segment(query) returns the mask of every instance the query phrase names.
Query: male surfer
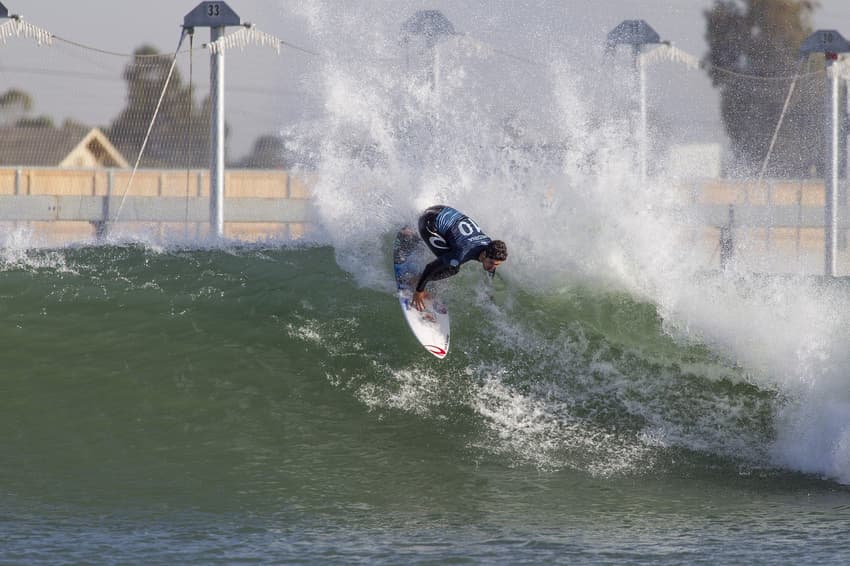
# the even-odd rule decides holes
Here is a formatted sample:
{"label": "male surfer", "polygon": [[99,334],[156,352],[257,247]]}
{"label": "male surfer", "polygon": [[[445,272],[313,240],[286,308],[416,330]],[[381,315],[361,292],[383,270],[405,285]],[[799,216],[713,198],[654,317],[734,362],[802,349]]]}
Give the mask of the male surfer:
{"label": "male surfer", "polygon": [[491,240],[480,228],[476,222],[458,210],[447,206],[437,205],[427,209],[419,218],[419,232],[424,241],[437,258],[425,267],[419,279],[411,302],[417,310],[422,311],[425,307],[424,301],[427,296],[425,285],[430,281],[443,279],[457,274],[461,265],[474,259],[482,263],[483,269],[493,275],[496,268],[508,258],[506,244],[500,240]]}

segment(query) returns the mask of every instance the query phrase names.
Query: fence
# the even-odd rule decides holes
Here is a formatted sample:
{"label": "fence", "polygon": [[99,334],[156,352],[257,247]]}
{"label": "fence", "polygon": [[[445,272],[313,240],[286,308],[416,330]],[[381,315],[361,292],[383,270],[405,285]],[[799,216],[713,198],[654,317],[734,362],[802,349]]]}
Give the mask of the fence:
{"label": "fence", "polygon": [[[766,180],[762,181],[702,180],[683,188],[693,212],[692,242],[699,253],[707,254],[706,265],[716,266],[729,259],[723,257],[723,245],[732,247],[724,252],[734,255],[757,271],[820,274],[824,272],[825,222],[825,186],[821,180]],[[838,241],[837,258],[841,273],[850,272],[850,251],[847,244],[850,231],[850,209],[847,202],[848,187],[846,183],[839,187],[839,203],[837,218]]]}
{"label": "fence", "polygon": [[[114,236],[147,234],[163,240],[183,237],[204,238],[210,233],[209,172],[204,170],[141,170],[136,173],[130,194],[125,194],[132,171],[114,169],[0,168],[0,230],[7,234],[26,227],[42,245],[62,245]],[[815,180],[782,181],[766,180],[762,182],[703,179],[681,187],[693,251],[703,257],[706,267],[717,267],[724,259],[720,241],[730,237],[735,256],[757,269],[775,272],[823,273],[825,191],[823,182]],[[238,240],[297,239],[315,229],[318,218],[311,200],[310,186],[314,179],[296,177],[285,171],[253,170],[228,170],[225,179],[225,237]],[[847,202],[847,187],[842,187],[838,218],[839,242],[838,259],[843,272],[850,272],[850,251],[847,246],[850,229],[850,209]]]}
{"label": "fence", "polygon": [[[10,232],[25,226],[33,231],[37,242],[48,245],[84,241],[111,236],[146,233],[162,237],[205,237],[210,231],[209,171],[139,170],[133,179],[132,194],[125,194],[132,172],[127,170],[29,168],[0,168],[0,228]],[[231,170],[226,173],[225,215],[225,237],[248,241],[273,237],[291,239],[299,238],[309,231],[316,217],[309,199],[308,180],[297,178],[283,171],[247,170]]]}

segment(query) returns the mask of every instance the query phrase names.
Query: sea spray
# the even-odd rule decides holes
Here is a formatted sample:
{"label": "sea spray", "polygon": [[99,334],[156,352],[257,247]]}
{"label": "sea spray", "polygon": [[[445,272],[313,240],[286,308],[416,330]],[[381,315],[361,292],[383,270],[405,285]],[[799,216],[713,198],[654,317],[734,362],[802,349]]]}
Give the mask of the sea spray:
{"label": "sea spray", "polygon": [[[745,261],[733,262],[724,273],[710,273],[712,258],[694,252],[694,227],[700,220],[675,177],[665,175],[663,139],[650,144],[651,176],[642,182],[634,135],[634,97],[627,66],[579,52],[554,52],[545,37],[526,38],[528,66],[504,59],[494,66],[494,55],[449,36],[435,48],[434,82],[411,70],[397,33],[408,14],[399,8],[359,12],[314,4],[301,9],[326,55],[312,80],[326,109],[311,135],[322,140],[315,201],[340,265],[365,286],[391,292],[387,238],[401,224],[414,222],[419,211],[433,203],[448,203],[472,215],[490,235],[507,241],[512,255],[501,271],[509,283],[533,295],[553,297],[575,285],[627,292],[633,299],[653,305],[664,331],[684,348],[705,344],[716,356],[713,363],[728,367],[720,383],[710,375],[688,374],[678,362],[655,367],[640,361],[644,354],[618,353],[617,342],[603,333],[586,348],[563,342],[559,330],[538,335],[533,321],[523,320],[521,308],[511,311],[513,329],[501,335],[504,361],[511,349],[556,357],[546,372],[527,373],[530,367],[508,365],[493,375],[477,374],[481,360],[469,358],[469,369],[486,383],[494,377],[505,387],[517,386],[531,406],[547,382],[558,386],[563,403],[580,392],[574,385],[593,376],[587,399],[598,405],[609,395],[623,418],[635,423],[633,442],[651,442],[844,478],[845,412],[840,387],[846,365],[847,299],[840,286],[826,291],[803,279],[754,277]],[[773,407],[774,421],[765,426],[764,407]],[[649,131],[658,135],[665,129],[651,121]],[[456,326],[461,315],[476,316],[454,307]],[[756,389],[739,398],[738,386]],[[740,234],[739,247],[748,247],[746,235]],[[699,417],[688,419],[688,404]],[[496,423],[483,405],[479,412]],[[811,443],[822,431],[827,439]],[[463,289],[452,297],[463,302]],[[569,329],[571,320],[555,322]]]}

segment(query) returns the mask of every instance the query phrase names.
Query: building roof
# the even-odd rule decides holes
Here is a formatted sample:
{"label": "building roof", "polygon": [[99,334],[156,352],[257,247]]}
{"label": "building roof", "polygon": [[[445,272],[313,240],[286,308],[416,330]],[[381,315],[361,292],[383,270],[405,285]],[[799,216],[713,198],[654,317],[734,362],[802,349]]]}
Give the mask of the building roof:
{"label": "building roof", "polygon": [[129,166],[126,160],[102,132],[97,128],[68,127],[60,129],[45,127],[2,127],[0,131],[0,165],[7,166],[85,167],[114,167],[125,168]]}

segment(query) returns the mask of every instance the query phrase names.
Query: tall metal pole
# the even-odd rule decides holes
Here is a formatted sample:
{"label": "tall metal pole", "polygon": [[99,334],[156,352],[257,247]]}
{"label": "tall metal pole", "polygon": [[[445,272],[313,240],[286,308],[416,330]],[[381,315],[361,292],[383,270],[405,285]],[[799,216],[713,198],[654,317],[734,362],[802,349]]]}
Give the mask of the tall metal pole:
{"label": "tall metal pole", "polygon": [[826,61],[826,71],[825,122],[824,188],[825,192],[824,223],[825,260],[824,275],[833,278],[836,274],[836,253],[838,238],[838,153],[839,149],[838,138],[838,78],[832,74],[832,66],[839,53],[850,51],[850,44],[836,30],[818,30],[807,38],[800,47],[800,54],[806,56],[815,52],[824,53]]}
{"label": "tall metal pole", "polygon": [[825,155],[826,165],[824,174],[825,178],[825,275],[834,277],[836,273],[836,253],[838,241],[838,172],[839,168],[838,143],[838,76],[830,76],[834,59],[827,53],[826,71],[827,83],[825,102],[825,130],[826,140]]}
{"label": "tall metal pole", "polygon": [[652,27],[643,20],[627,20],[622,22],[609,33],[606,42],[606,49],[611,53],[619,45],[628,45],[632,47],[634,81],[633,86],[637,91],[637,109],[636,124],[632,125],[637,147],[637,162],[641,187],[645,186],[648,169],[648,142],[646,80],[645,68],[641,61],[640,54],[644,45],[662,43],[659,35]]}
{"label": "tall metal pole", "polygon": [[647,174],[647,111],[646,88],[646,76],[645,67],[640,59],[641,45],[633,45],[634,65],[638,91],[638,155],[641,187],[645,186]]}
{"label": "tall metal pole", "polygon": [[[839,206],[848,207],[848,192],[850,192],[850,79],[843,77],[844,83],[839,80],[839,93],[838,144],[839,174],[839,186],[838,190],[839,198]],[[844,99],[840,100],[843,86]],[[842,175],[843,170],[843,182],[841,181]]]}
{"label": "tall metal pole", "polygon": [[421,39],[420,44],[415,46],[416,49],[423,49],[429,58],[428,67],[424,71],[426,79],[433,92],[439,92],[440,57],[436,46],[445,38],[456,34],[453,24],[438,10],[420,10],[402,24],[402,42],[407,46],[406,53],[406,60],[409,68],[412,62],[411,53],[413,38],[417,37]]}
{"label": "tall metal pole", "polygon": [[[222,49],[212,51],[210,62],[210,101],[211,105],[210,126],[210,220],[211,234],[217,238],[222,238],[224,230],[224,147],[225,131],[224,108],[224,55]],[[211,43],[223,37],[226,26],[242,26],[240,18],[224,1],[206,1],[201,3],[184,17],[183,28],[209,27]]]}
{"label": "tall metal pole", "polygon": [[[213,235],[217,238],[222,238],[224,230],[224,140],[225,136],[224,103],[224,54],[220,49],[211,54],[210,63],[210,93],[211,113],[210,136],[211,143],[210,154],[210,224]],[[224,35],[225,27],[211,27],[210,34],[211,41],[215,41]]]}

